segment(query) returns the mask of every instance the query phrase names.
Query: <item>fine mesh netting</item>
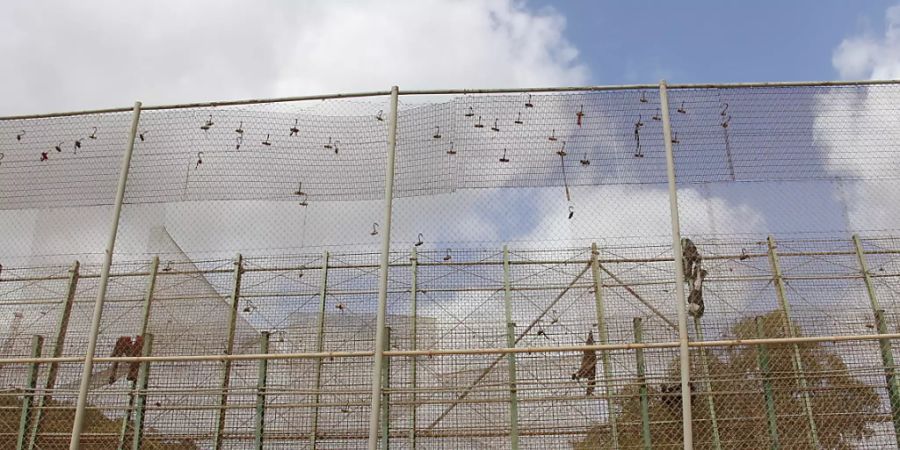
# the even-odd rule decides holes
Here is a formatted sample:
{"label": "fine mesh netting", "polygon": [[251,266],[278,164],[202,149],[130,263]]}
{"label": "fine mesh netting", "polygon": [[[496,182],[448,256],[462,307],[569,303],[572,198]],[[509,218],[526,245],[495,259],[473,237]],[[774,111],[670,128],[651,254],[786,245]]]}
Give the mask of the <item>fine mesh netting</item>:
{"label": "fine mesh netting", "polygon": [[[800,449],[896,448],[900,431],[900,385],[893,368],[900,328],[896,290],[900,183],[900,83],[668,88],[680,231],[673,240],[661,98],[656,86],[511,92],[436,92],[399,95],[391,207],[385,193],[392,114],[387,95],[154,107],[140,111],[128,175],[87,400],[82,448],[206,449],[211,448],[367,448],[375,379],[379,389],[377,441],[382,448],[683,448],[682,402],[691,399],[694,448],[717,449],[795,448]],[[67,448],[104,256],[133,114],[127,110],[0,119],[0,359],[0,447]],[[388,233],[385,356],[375,353],[382,243]],[[680,353],[676,265],[684,265],[690,352]],[[690,363],[690,396],[681,392],[679,358]],[[690,265],[673,256],[673,242],[691,243]],[[156,361],[112,360],[145,355]]]}

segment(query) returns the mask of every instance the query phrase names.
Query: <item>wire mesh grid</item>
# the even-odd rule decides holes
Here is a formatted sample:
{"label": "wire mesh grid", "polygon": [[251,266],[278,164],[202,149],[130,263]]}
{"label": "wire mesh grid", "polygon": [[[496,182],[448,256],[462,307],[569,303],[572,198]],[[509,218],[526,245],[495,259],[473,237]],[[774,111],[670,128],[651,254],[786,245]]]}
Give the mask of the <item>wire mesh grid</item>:
{"label": "wire mesh grid", "polygon": [[894,104],[899,93],[897,84],[880,86],[829,86],[692,89],[672,89],[671,94],[671,120],[679,188],[679,206],[684,236],[776,233],[782,236],[805,236],[842,237],[849,231],[889,234],[897,215],[893,208],[881,208],[897,192],[896,141],[897,117]]}
{"label": "wire mesh grid", "polygon": [[[390,429],[392,445],[408,447],[413,429],[419,445],[488,447],[507,445],[509,433],[510,380],[508,355],[489,352],[506,346],[509,336],[503,319],[508,278],[513,338],[517,347],[564,347],[584,344],[589,334],[600,337],[593,277],[586,271],[590,249],[510,251],[508,275],[504,276],[502,251],[459,252],[448,262],[440,249],[416,254],[416,316],[411,315],[412,272],[408,254],[393,255],[389,322],[392,350],[423,350],[486,349],[488,354],[415,356],[416,382],[411,378],[412,356],[390,357]],[[306,255],[248,259],[243,263],[233,353],[274,353],[268,365],[264,427],[267,443],[275,448],[308,441],[317,414],[321,446],[363,446],[366,436],[370,356],[278,359],[277,355],[317,352],[317,326],[322,319],[324,351],[364,352],[373,348],[372,298],[375,294],[375,254],[329,254],[324,316],[322,312],[323,256]],[[530,449],[563,443],[583,449],[609,445],[609,410],[616,412],[620,445],[627,448],[626,435],[642,440],[641,398],[645,398],[653,447],[680,446],[680,404],[677,391],[676,349],[643,350],[641,377],[635,349],[609,351],[609,377],[596,373],[593,379],[571,379],[583,361],[583,351],[571,350],[515,355],[520,445]],[[234,259],[196,265],[160,263],[155,273],[147,262],[115,266],[98,354],[114,351],[118,337],[137,335],[149,277],[157,274],[147,327],[154,336],[153,355],[217,355],[224,350],[228,295],[217,291],[232,287]],[[826,430],[856,427],[874,449],[893,437],[882,363],[876,340],[802,345],[805,375],[822,441],[845,442]],[[779,243],[794,327],[801,336],[866,335],[874,328],[864,305],[850,306],[836,322],[833,303],[846,307],[866,294],[849,241],[791,241]],[[757,448],[767,437],[765,399],[760,394],[761,375],[756,346],[718,346],[692,351],[696,444],[711,443],[708,392],[713,391],[719,444],[728,448]],[[671,259],[650,248],[626,247],[600,251],[600,284],[609,343],[674,343],[675,333],[670,323]],[[698,245],[709,250],[709,315],[703,318],[705,340],[785,336],[767,258],[751,249],[726,261],[740,268],[712,265],[718,248],[724,254],[747,243]],[[144,414],[149,438],[204,448],[215,434],[222,361],[153,362]],[[133,409],[129,362],[112,371],[110,362],[98,362],[90,396],[91,410],[111,423],[86,433],[86,441],[108,446],[118,438],[118,424]],[[803,420],[790,344],[770,345],[768,373],[783,445],[803,447]],[[228,446],[243,447],[254,439],[260,359],[233,362],[226,406],[224,439]],[[62,363],[54,398],[71,402],[79,365]],[[17,270],[18,278],[51,277],[58,289],[68,285],[67,268]],[[36,328],[14,330],[4,344],[9,356],[27,356],[27,338]],[[83,319],[74,311],[66,343],[75,355],[84,346]],[[863,241],[880,268],[891,248],[880,239]],[[3,370],[13,395],[19,391],[27,366]],[[835,299],[810,306],[803,292],[827,292]],[[762,300],[742,310],[732,308],[749,290]],[[762,335],[753,328],[753,317],[765,317]],[[53,448],[62,440],[47,438],[38,448]],[[260,350],[261,330],[270,343],[267,352]],[[634,316],[642,318],[640,340],[635,333]],[[321,375],[316,389],[316,367],[321,360]],[[43,328],[51,337],[55,326]]]}
{"label": "wire mesh grid", "polygon": [[[895,448],[900,427],[900,386],[893,373],[900,322],[896,306],[896,176],[897,84],[881,85],[671,88],[669,102],[681,229],[696,253],[673,259],[662,107],[657,91],[650,88],[404,97],[398,112],[391,224],[384,222],[387,152],[392,114],[384,96],[235,105],[150,108],[140,114],[99,334],[81,448],[117,448],[138,441],[142,448],[364,448],[369,438],[373,375],[380,380],[379,445],[383,448],[681,448],[683,400],[691,398],[694,448]],[[9,236],[0,243],[0,357],[71,357],[64,361],[10,362],[0,367],[3,447],[65,448],[69,439],[108,226],[131,115],[125,112],[0,120],[0,222]],[[691,371],[690,395],[681,395],[675,264],[685,267]],[[385,320],[389,335],[382,373],[374,375],[381,238],[390,231]],[[129,361],[143,353],[162,360]]]}

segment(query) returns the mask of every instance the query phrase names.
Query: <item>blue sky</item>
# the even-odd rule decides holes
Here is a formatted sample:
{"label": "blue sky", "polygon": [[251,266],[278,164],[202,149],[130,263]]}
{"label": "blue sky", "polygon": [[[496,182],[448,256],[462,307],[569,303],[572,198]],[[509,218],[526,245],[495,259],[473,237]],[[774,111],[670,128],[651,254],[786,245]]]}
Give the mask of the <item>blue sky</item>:
{"label": "blue sky", "polygon": [[653,83],[664,77],[674,83],[900,78],[900,6],[900,0],[845,1],[823,0],[728,2],[705,0],[675,2],[625,1],[472,0],[312,1],[266,0],[247,8],[238,0],[115,2],[86,0],[79,2],[56,2],[52,8],[37,2],[13,2],[0,19],[5,38],[0,41],[0,52],[16,69],[0,73],[0,115],[131,105],[135,99],[151,104],[383,90],[397,84],[401,89],[526,87]]}
{"label": "blue sky", "polygon": [[885,10],[897,2],[880,0],[865,1],[801,0],[788,2],[771,0],[732,2],[701,0],[688,2],[575,0],[563,2],[533,0],[529,3],[537,8],[551,6],[567,18],[565,36],[580,50],[582,60],[590,67],[591,84],[621,84],[655,82],[662,78],[675,82],[807,81],[836,79],[839,75],[832,64],[832,53],[845,38],[866,32],[876,35],[883,35]]}

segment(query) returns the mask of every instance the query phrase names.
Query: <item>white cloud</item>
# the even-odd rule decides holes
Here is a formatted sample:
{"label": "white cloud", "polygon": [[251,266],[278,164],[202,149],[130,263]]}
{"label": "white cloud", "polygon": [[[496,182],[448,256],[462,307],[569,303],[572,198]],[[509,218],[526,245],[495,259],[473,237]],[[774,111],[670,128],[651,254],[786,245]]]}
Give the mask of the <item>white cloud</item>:
{"label": "white cloud", "polygon": [[[611,186],[581,187],[572,189],[578,220],[567,220],[566,204],[557,200],[560,196],[558,190],[545,190],[536,206],[542,209],[541,222],[535,226],[524,240],[537,242],[547,235],[566,242],[565,246],[587,245],[591,241],[600,241],[601,246],[616,246],[631,242],[668,245],[671,241],[671,223],[668,191],[660,187],[647,187],[638,189],[630,185],[615,185]],[[721,232],[728,234],[765,233],[767,226],[765,218],[750,206],[737,203],[733,204],[715,196],[706,196],[694,188],[679,188],[679,208],[682,212],[680,219],[683,235],[698,236],[712,236]],[[713,223],[712,218],[719,218],[719,223]],[[695,214],[701,210],[705,214]]]}
{"label": "white cloud", "polygon": [[864,33],[859,36],[854,36],[843,40],[833,53],[832,63],[842,79],[895,79],[900,78],[900,4],[887,9],[885,17],[885,24],[886,28],[883,36],[874,36],[870,33]]}
{"label": "white cloud", "polygon": [[[835,186],[844,208],[848,228],[856,231],[893,229],[900,215],[900,209],[892,206],[900,188],[894,176],[900,168],[900,164],[894,158],[886,157],[896,151],[894,108],[899,97],[897,90],[890,86],[860,90],[836,90],[819,95],[817,99],[817,116],[815,120],[815,140],[827,151],[825,160],[831,172],[844,180]],[[844,39],[834,51],[832,62],[842,78],[865,79],[900,79],[900,4],[887,9],[885,15],[885,31],[881,37],[869,32]]]}
{"label": "white cloud", "polygon": [[[74,109],[127,104],[132,98],[157,103],[382,89],[396,83],[403,88],[574,85],[587,83],[587,69],[578,59],[578,50],[565,39],[565,18],[553,10],[537,11],[520,1],[451,2],[428,0],[389,3],[337,2],[253,5],[227,1],[154,4],[150,7],[98,2],[77,5],[59,4],[54,10],[18,3],[0,21],[9,34],[0,46],[21,68],[0,74],[1,113]],[[622,237],[665,242],[670,231],[667,195],[655,187],[631,185],[594,189],[573,189],[577,217],[570,222],[561,190],[473,190],[396,202],[395,240],[412,242],[420,231],[430,244],[493,245],[503,242],[580,245],[599,236]],[[355,248],[377,248],[378,239],[368,236],[372,223],[381,220],[381,202],[376,200],[301,208],[284,208],[285,202],[210,202],[204,207],[171,199],[170,208],[128,206],[118,249],[120,253],[144,253],[150,226],[166,224],[175,239],[192,255],[221,251],[351,245]],[[735,220],[717,224],[698,224],[687,214],[683,220],[692,233],[726,233],[762,229],[765,223],[750,207],[716,198],[704,199],[692,189],[684,189],[683,201],[693,204],[710,203],[709,210]],[[630,151],[630,118],[623,124],[613,121],[600,123],[603,136],[625,136],[611,140],[610,154]],[[25,242],[47,242],[9,253],[54,254],[51,240],[23,225],[16,230]],[[629,165],[616,162],[616,183],[645,174],[617,171]],[[548,175],[557,162],[553,152],[545,154]],[[86,222],[101,238],[106,226]],[[207,164],[214,164],[216,153],[207,152]],[[588,111],[589,117],[603,117],[602,111]],[[141,177],[136,172],[130,181],[133,188]],[[565,126],[557,125],[556,133],[566,136]],[[576,156],[592,149],[570,149]],[[99,253],[101,246],[91,244],[92,253]],[[444,149],[437,149],[437,160],[444,157]],[[549,109],[562,107],[548,101]],[[156,183],[163,175],[152,173]]]}
{"label": "white cloud", "polygon": [[586,84],[589,70],[578,60],[578,50],[564,38],[565,18],[553,9],[535,10],[523,2],[512,0],[461,2],[439,0],[380,2],[262,2],[214,1],[126,3],[99,1],[48,4],[29,2],[10,4],[0,19],[4,35],[0,47],[7,69],[0,74],[0,114],[52,111],[128,105],[137,98],[148,104],[386,89],[395,84],[405,88],[524,86]]}
{"label": "white cloud", "polygon": [[[554,9],[537,10],[518,0],[495,0],[464,2],[438,0],[382,2],[263,2],[251,4],[234,1],[167,1],[137,4],[97,0],[84,2],[51,4],[21,3],[10,5],[0,19],[4,35],[0,47],[8,68],[0,74],[0,114],[34,113],[128,105],[137,98],[149,104],[387,89],[395,83],[403,88],[579,85],[588,83],[588,68],[578,60],[578,50],[565,39],[565,18]],[[36,230],[20,224],[15,233],[22,245],[2,252],[6,255],[99,252],[102,245],[84,242],[79,248],[54,247],[56,226]],[[312,235],[300,242],[277,237],[277,242],[236,239],[251,248],[317,243],[327,245],[340,241]],[[372,221],[380,219],[380,202],[357,206],[353,213],[365,238]],[[124,226],[121,251],[142,251],[144,228]],[[91,228],[96,236],[104,236],[106,226],[81,217],[78,209],[58,223]],[[220,218],[206,209],[204,214],[187,214],[201,224]],[[285,223],[280,215],[271,213],[256,217],[262,222]],[[209,250],[203,241],[178,234],[198,250]],[[177,215],[156,217],[177,228]],[[483,221],[475,211],[469,211],[471,221]],[[149,223],[150,215],[136,220]],[[21,220],[16,212],[8,220]]]}

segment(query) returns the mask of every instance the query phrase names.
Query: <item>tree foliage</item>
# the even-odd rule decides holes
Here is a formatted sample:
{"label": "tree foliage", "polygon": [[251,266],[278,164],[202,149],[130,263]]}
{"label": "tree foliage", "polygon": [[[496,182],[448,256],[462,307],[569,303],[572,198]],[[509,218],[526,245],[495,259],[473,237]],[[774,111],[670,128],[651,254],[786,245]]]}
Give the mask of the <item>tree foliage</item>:
{"label": "tree foliage", "polygon": [[[833,346],[819,343],[805,343],[798,346],[821,448],[839,450],[854,448],[856,442],[873,434],[871,424],[876,421],[882,402],[874,387],[854,378],[840,355]],[[706,352],[719,434],[723,448],[771,448],[762,372],[758,365],[758,346],[738,346],[716,353]],[[801,449],[814,449],[809,436],[809,426],[794,360],[794,346],[790,344],[766,345],[769,368],[768,379],[772,388],[780,448]],[[650,427],[653,448],[682,448],[682,434],[680,393],[663,394],[660,383],[648,386]],[[620,449],[642,448],[641,409],[638,383],[634,382],[618,391],[615,404]],[[692,349],[691,360],[696,389],[693,399],[694,448],[712,449],[713,438],[705,383],[700,382],[702,355],[698,349]],[[604,423],[592,427],[584,439],[574,445],[577,450],[612,449],[609,425]],[[780,310],[761,317],[765,337],[785,337],[784,316]],[[758,338],[755,320],[751,318],[733,325],[733,336],[738,339]],[[665,383],[679,384],[678,360],[671,363]]]}
{"label": "tree foliage", "polygon": [[[41,433],[37,438],[36,449],[68,448],[74,417],[75,409],[73,405],[50,400],[42,414]],[[87,405],[84,430],[82,436],[80,449],[90,450],[116,449],[122,420],[109,419],[97,408]],[[0,426],[4,431],[0,436],[0,449],[16,449],[17,431],[19,426],[22,404],[21,398],[10,396],[0,397]],[[197,450],[197,446],[191,440],[168,438],[150,429],[145,429],[145,437],[142,442],[142,449],[151,450]],[[125,443],[130,449],[130,440]],[[133,430],[129,429],[129,437]]]}

